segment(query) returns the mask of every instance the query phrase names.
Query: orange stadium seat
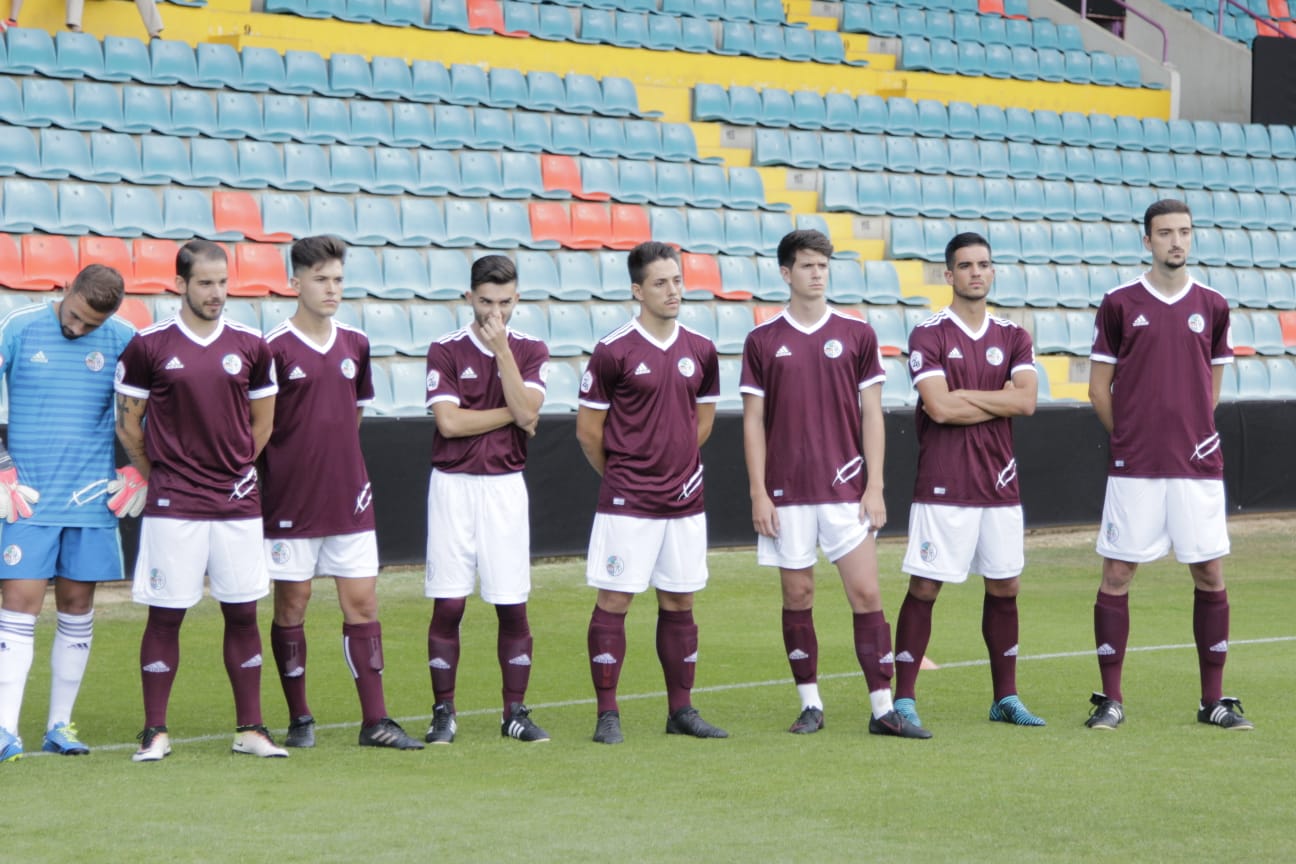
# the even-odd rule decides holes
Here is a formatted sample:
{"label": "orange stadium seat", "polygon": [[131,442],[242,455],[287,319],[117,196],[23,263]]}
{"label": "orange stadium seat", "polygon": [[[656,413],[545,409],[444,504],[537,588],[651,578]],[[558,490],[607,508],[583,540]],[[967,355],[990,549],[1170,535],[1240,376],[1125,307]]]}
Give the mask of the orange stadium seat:
{"label": "orange stadium seat", "polygon": [[567,247],[571,238],[571,221],[566,207],[561,203],[550,201],[531,201],[528,206],[533,241],[554,240]]}
{"label": "orange stadium seat", "polygon": [[467,16],[470,29],[477,30],[491,30],[500,35],[521,38],[531,35],[523,31],[511,32],[505,27],[503,9],[498,0],[467,0]]}
{"label": "orange stadium seat", "polygon": [[[573,157],[565,155],[544,154],[540,156],[543,188],[547,191],[564,190],[575,196],[598,201],[598,194],[583,195],[581,176],[578,164]],[[609,196],[602,195],[602,199],[606,200]]]}
{"label": "orange stadium seat", "polygon": [[246,293],[242,290],[237,257],[235,253],[235,248],[229,243],[221,242],[217,244],[223,249],[227,257],[228,279],[227,292],[228,296],[261,296],[266,292],[258,292],[250,294]]}
{"label": "orange stadium seat", "polygon": [[122,303],[116,314],[132,324],[138,330],[150,326],[154,319],[151,311],[144,301],[134,297],[126,297]]}
{"label": "orange stadium seat", "polygon": [[630,250],[640,243],[651,239],[650,221],[647,209],[643,206],[632,204],[611,204],[611,237],[607,244],[610,248],[620,250]]}
{"label": "orange stadium seat", "polygon": [[684,252],[682,256],[682,266],[685,290],[689,292],[706,291],[719,298],[729,300],[750,300],[752,296],[748,291],[727,291],[723,289],[718,261],[713,255]]}
{"label": "orange stadium seat", "polygon": [[76,250],[68,238],[60,235],[24,235],[21,240],[23,275],[22,284],[13,287],[29,290],[47,290],[63,287],[74,278],[78,270]]}
{"label": "orange stadium seat", "polygon": [[292,241],[292,236],[284,232],[265,233],[261,212],[257,201],[249,191],[220,191],[213,191],[213,215],[216,232],[237,231],[250,240],[268,243],[284,243]]}
{"label": "orange stadium seat", "polygon": [[0,285],[12,288],[16,287],[23,280],[21,255],[18,246],[9,234],[0,234]]}
{"label": "orange stadium seat", "polygon": [[1288,353],[1296,353],[1296,311],[1284,311],[1279,313],[1279,320],[1281,328],[1284,346],[1288,351]]}
{"label": "orange stadium seat", "polygon": [[283,255],[279,247],[268,244],[244,243],[235,247],[239,284],[237,291],[231,289],[230,296],[264,296],[271,293],[284,296],[295,296],[288,283],[288,275]]}
{"label": "orange stadium seat", "polygon": [[611,210],[600,202],[573,202],[570,206],[571,234],[566,246],[578,249],[595,249],[609,246],[612,240]]}
{"label": "orange stadium seat", "polygon": [[778,315],[783,311],[783,307],[772,305],[758,305],[753,308],[755,324],[758,325],[770,320]]}
{"label": "orange stadium seat", "polygon": [[129,248],[124,239],[111,237],[84,236],[79,239],[79,265],[82,269],[91,264],[97,263],[113,268],[122,276],[128,293],[159,293],[164,289],[149,286],[147,290],[137,291],[135,287],[134,265]]}
{"label": "orange stadium seat", "polygon": [[179,245],[173,240],[138,238],[133,241],[134,275],[134,293],[157,293],[165,291],[175,291],[175,260]]}

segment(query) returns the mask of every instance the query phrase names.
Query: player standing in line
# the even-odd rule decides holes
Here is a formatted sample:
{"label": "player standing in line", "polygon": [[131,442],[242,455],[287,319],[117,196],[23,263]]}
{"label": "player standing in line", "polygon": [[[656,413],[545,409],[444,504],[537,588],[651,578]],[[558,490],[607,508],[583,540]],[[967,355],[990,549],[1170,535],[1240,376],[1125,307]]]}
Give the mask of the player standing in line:
{"label": "player standing in line", "polygon": [[626,650],[625,617],[634,595],[655,587],[658,601],[656,644],[669,698],[666,733],[724,739],[728,733],[704,720],[691,703],[698,652],[698,630],[692,615],[695,595],[708,581],[706,520],[703,497],[703,470],[699,450],[712,431],[719,394],[718,357],[714,343],[677,322],[684,289],[678,252],[666,244],[646,241],[629,252],[628,265],[633,295],[640,304],[640,314],[598,342],[582,379],[576,435],[586,458],[602,478],[587,560],[587,583],[599,590],[586,638],[599,715],[593,741],[612,745],[623,742],[616,690]]}
{"label": "player standing in line", "polygon": [[954,291],[950,305],[913,329],[909,341],[909,369],[920,399],[915,413],[919,460],[909,521],[908,545],[902,568],[911,578],[896,626],[896,710],[915,726],[922,726],[914,701],[916,681],[931,633],[933,606],[944,583],[963,583],[971,571],[984,576],[982,632],[989,654],[994,699],[988,719],[1024,726],[1045,725],[1017,697],[1016,676],[1019,577],[1024,565],[1024,531],[1010,418],[1034,413],[1038,383],[1030,337],[1026,330],[1007,320],[989,315],[986,307],[994,276],[989,243],[977,233],[956,235],[946,246],[946,280]]}
{"label": "player standing in line", "polygon": [[262,656],[255,601],[269,593],[255,460],[271,436],[277,386],[271,352],[259,332],[222,317],[228,277],[226,252],[217,244],[195,239],[181,246],[176,259],[176,289],[183,299],[178,313],[139,332],[124,350],[116,372],[118,438],[139,474],[129,485],[147,496],[133,583],[134,601],[150,606],[140,651],[145,722],[134,762],[159,761],[171,751],[165,716],[179,661],[179,632],[186,610],[202,600],[204,572],[225,619],[223,658],[233,691],[237,720],[233,751],[263,757],[286,757],[288,753],[275,745],[262,721],[260,694]]}
{"label": "player standing in line", "polygon": [[535,434],[545,393],[549,352],[543,342],[507,328],[518,300],[516,266],[506,255],[487,255],[473,263],[467,295],[473,310],[473,322],[430,345],[427,361],[427,404],[434,414],[438,435],[434,438],[428,500],[428,532],[425,595],[435,600],[428,633],[428,658],[434,696],[433,716],[425,739],[432,744],[450,744],[457,730],[454,695],[460,650],[459,629],[476,574],[480,574],[482,600],[495,606],[498,621],[497,654],[502,676],[502,736],[526,742],[549,741],[549,735],[532,720],[524,701],[531,670],[533,643],[525,606],[531,589],[528,493],[522,473],[526,463],[528,437]]}
{"label": "player standing in line", "polygon": [[291,717],[285,747],[314,747],[314,719],[306,698],[307,645],[304,624],[314,576],[333,576],[343,617],[342,648],[358,692],[362,715],[359,745],[414,750],[424,747],[388,716],[384,700],[382,635],[377,613],[376,580],[379,566],[372,496],[357,429],[365,408],[373,399],[369,343],[363,331],[336,322],[334,317],[342,301],[345,245],[337,236],[314,236],[293,243],[291,287],[299,294],[295,314],[266,334],[280,388],[275,401],[274,430],[261,458],[265,553],[274,587],[274,617],[270,640]]}
{"label": "player standing in line", "polygon": [[789,305],[781,314],[756,327],[746,338],[741,376],[744,440],[759,564],[779,567],[783,601],[782,626],[785,646],[801,702],[801,712],[788,731],[808,735],[824,727],[823,705],[817,683],[818,646],[813,620],[816,543],[838,568],[852,613],[856,655],[867,681],[871,708],[869,733],[926,739],[930,733],[908,722],[894,710],[890,685],[893,669],[890,629],[883,612],[874,539],[886,522],[882,468],[885,445],[881,392],[885,376],[876,335],[867,323],[828,308],[826,295],[832,244],[820,231],[797,230],[783,237],[778,248],[779,271],[792,290]]}
{"label": "player standing in line", "polygon": [[79,739],[70,715],[87,665],[92,639],[94,597],[97,583],[122,579],[120,543],[114,515],[126,515],[128,508],[119,497],[107,497],[121,488],[114,472],[112,368],[134,332],[129,324],[113,315],[123,301],[124,283],[117,270],[92,264],[78,274],[59,302],[28,305],[11,313],[0,326],[0,366],[9,386],[8,452],[0,445],[0,516],[6,520],[0,576],[4,602],[0,616],[0,763],[21,757],[24,749],[17,728],[24,689],[33,660],[33,635],[50,579],[54,579],[57,622],[50,658],[52,688],[43,751],[66,755],[81,755],[90,751]]}
{"label": "player standing in line", "polygon": [[1100,421],[1111,435],[1109,471],[1097,552],[1103,557],[1102,578],[1094,610],[1095,641],[1103,691],[1090,697],[1093,708],[1086,725],[1093,729],[1114,730],[1124,719],[1121,678],[1129,631],[1128,591],[1139,564],[1160,559],[1173,548],[1179,561],[1187,565],[1194,583],[1193,629],[1199,660],[1201,696],[1197,720],[1227,729],[1250,730],[1254,724],[1242,716],[1240,700],[1223,696],[1222,681],[1228,646],[1229,608],[1221,558],[1229,553],[1222,452],[1214,420],[1225,365],[1233,361],[1228,304],[1219,293],[1193,280],[1185,268],[1193,237],[1191,211],[1182,201],[1167,199],[1153,203],[1144,215],[1144,243],[1154,262],[1138,281],[1115,288],[1104,297],[1098,312],[1090,371],[1089,396]]}

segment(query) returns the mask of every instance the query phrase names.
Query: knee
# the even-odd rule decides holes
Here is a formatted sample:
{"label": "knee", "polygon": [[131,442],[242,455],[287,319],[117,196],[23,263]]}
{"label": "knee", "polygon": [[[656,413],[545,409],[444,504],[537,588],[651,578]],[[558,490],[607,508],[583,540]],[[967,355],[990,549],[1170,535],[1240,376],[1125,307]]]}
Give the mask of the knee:
{"label": "knee", "polygon": [[813,608],[815,594],[814,585],[813,570],[803,571],[784,572],[782,579],[782,585],[783,605],[785,609],[797,611]]}
{"label": "knee", "polygon": [[928,603],[935,603],[941,588],[941,582],[921,577],[913,576],[910,580],[908,588],[908,594],[917,600]]}
{"label": "knee", "polygon": [[1189,565],[1189,569],[1197,589],[1204,591],[1217,591],[1224,590],[1225,586],[1222,564],[1219,558],[1211,561]]}

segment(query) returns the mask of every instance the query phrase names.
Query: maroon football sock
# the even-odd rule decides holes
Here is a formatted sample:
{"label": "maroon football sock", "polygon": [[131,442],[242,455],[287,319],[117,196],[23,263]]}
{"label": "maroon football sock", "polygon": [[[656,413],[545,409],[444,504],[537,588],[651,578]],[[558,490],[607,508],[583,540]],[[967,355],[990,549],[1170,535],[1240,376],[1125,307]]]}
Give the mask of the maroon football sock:
{"label": "maroon football sock", "polygon": [[223,652],[226,669],[232,687],[238,726],[260,725],[262,721],[260,693],[262,658],[262,644],[257,621],[256,601],[239,603],[220,603],[225,622]]}
{"label": "maroon football sock", "polygon": [[460,625],[466,606],[466,598],[437,598],[434,604],[434,609],[428,632],[428,660],[435,702],[453,702],[455,694],[456,675],[460,652]]}
{"label": "maroon football sock", "polygon": [[592,614],[587,637],[587,641],[592,679],[596,692],[598,713],[617,709],[616,691],[626,650],[625,615],[608,612],[596,606]]}
{"label": "maroon football sock", "polygon": [[1104,694],[1110,699],[1123,703],[1121,680],[1130,627],[1128,604],[1128,595],[1114,595],[1105,593],[1099,590],[1094,608],[1094,622],[1095,642]]}
{"label": "maroon football sock", "polygon": [[382,674],[384,663],[380,622],[375,621],[357,624],[342,624],[344,656],[354,678],[362,712],[362,726],[372,726],[387,716],[384,697]]}
{"label": "maroon football sock", "polygon": [[906,592],[897,621],[895,643],[895,698],[914,698],[917,677],[930,640],[934,602],[920,599]]}
{"label": "maroon football sock", "polygon": [[797,685],[817,683],[817,667],[818,653],[817,636],[814,625],[812,609],[800,610],[782,609],[782,627],[784,643],[794,680]]}
{"label": "maroon football sock", "polygon": [[140,645],[140,662],[146,727],[165,726],[167,721],[167,708],[179,661],[179,634],[186,610],[151,606]]}
{"label": "maroon football sock", "polygon": [[523,703],[529,682],[532,660],[533,640],[529,625],[525,603],[506,605],[496,605],[496,611],[498,620],[497,655],[502,677],[502,697],[504,718],[508,717],[511,703]]}
{"label": "maroon football sock", "polygon": [[1208,705],[1222,698],[1222,683],[1224,668],[1227,657],[1230,609],[1226,590],[1210,591],[1194,590],[1193,630],[1198,654],[1203,705]]}
{"label": "maroon football sock", "polygon": [[862,613],[853,613],[854,642],[858,661],[862,669],[870,693],[885,689],[889,690],[894,669],[890,628],[882,611]]}
{"label": "maroon football sock", "polygon": [[694,685],[698,646],[698,630],[691,611],[670,611],[659,608],[656,632],[656,644],[658,656],[663,670],[668,698],[668,706],[670,714],[691,704],[690,692]]}
{"label": "maroon football sock", "polygon": [[989,654],[994,700],[997,702],[1007,696],[1016,694],[1017,687],[1015,678],[1019,628],[1016,598],[994,596],[986,593],[983,602],[982,633]]}
{"label": "maroon football sock", "polygon": [[291,719],[312,714],[306,696],[306,669],[307,647],[304,625],[284,626],[272,622],[271,633],[272,650]]}

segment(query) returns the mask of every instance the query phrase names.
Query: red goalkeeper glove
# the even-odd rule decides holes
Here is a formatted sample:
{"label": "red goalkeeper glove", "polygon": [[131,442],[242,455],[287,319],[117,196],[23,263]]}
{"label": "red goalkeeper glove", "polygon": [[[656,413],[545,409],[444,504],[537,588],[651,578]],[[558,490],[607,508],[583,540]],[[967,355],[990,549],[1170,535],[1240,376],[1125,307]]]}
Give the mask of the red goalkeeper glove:
{"label": "red goalkeeper glove", "polygon": [[19,482],[16,466],[8,453],[4,453],[0,458],[0,517],[11,524],[22,518],[28,518],[33,515],[32,504],[38,502],[40,495],[38,491]]}
{"label": "red goalkeeper glove", "polygon": [[134,466],[128,465],[117,469],[117,477],[108,483],[107,490],[110,496],[107,501],[108,508],[119,518],[139,516],[144,509],[147,499],[148,487],[147,482]]}

